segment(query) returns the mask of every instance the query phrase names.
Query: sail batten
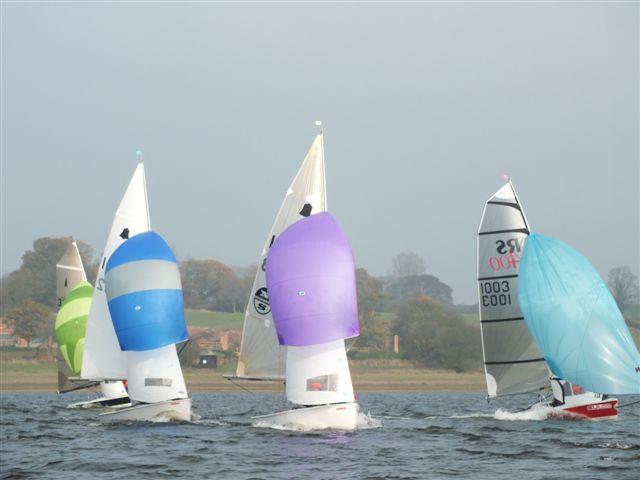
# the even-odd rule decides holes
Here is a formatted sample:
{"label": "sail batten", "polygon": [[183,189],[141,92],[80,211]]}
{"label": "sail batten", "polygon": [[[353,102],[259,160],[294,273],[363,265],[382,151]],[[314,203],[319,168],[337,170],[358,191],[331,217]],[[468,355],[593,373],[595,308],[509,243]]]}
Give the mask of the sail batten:
{"label": "sail batten", "polygon": [[478,254],[477,274],[480,323],[487,388],[489,397],[525,393],[549,387],[547,366],[524,321],[517,299],[520,258],[530,231],[530,227],[512,184],[508,182],[495,193],[485,204],[477,241]]}
{"label": "sail batten", "polygon": [[324,152],[322,134],[318,134],[314,140],[298,171],[290,185],[262,249],[249,300],[246,309],[239,357],[236,375],[239,378],[262,379],[269,380],[275,379],[284,380],[286,368],[286,347],[280,345],[274,325],[266,282],[266,258],[270,248],[278,236],[295,221],[326,210],[326,194]]}

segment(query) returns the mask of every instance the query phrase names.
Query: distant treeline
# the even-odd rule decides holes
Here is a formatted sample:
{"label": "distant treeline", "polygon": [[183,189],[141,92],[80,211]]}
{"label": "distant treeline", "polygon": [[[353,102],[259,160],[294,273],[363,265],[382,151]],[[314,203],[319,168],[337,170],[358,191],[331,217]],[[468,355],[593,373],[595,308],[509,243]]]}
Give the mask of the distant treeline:
{"label": "distant treeline", "polygon": [[[390,337],[398,334],[400,341],[400,356],[421,362],[427,367],[452,369],[459,371],[480,369],[482,365],[479,326],[477,322],[465,320],[465,315],[476,315],[477,305],[452,305],[452,288],[433,275],[427,274],[425,260],[413,252],[402,252],[393,258],[389,274],[382,277],[371,276],[363,267],[356,271],[361,334],[353,349],[360,354],[395,356],[390,351]],[[44,238],[34,240],[33,249],[24,252],[21,267],[0,279],[2,316],[15,326],[16,334],[27,340],[50,335],[53,323],[51,319],[56,307],[55,280],[55,266],[70,243],[70,238]],[[186,308],[228,312],[243,312],[250,296],[256,266],[232,267],[213,259],[200,260],[188,258],[180,262],[185,304]],[[627,305],[633,305],[637,280],[626,267],[612,270],[617,282],[617,292],[625,292]],[[99,260],[91,246],[81,241],[77,241],[88,279],[92,284],[95,279]]]}

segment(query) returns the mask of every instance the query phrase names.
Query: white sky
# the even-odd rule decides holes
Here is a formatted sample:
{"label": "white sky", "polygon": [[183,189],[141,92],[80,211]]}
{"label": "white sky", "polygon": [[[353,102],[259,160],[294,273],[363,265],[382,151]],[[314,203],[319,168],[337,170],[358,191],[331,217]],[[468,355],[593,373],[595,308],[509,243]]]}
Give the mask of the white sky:
{"label": "white sky", "polygon": [[455,301],[475,303],[475,235],[485,199],[502,185],[501,174],[510,173],[533,229],[568,242],[589,257],[602,274],[617,265],[629,265],[637,274],[639,258],[639,136],[638,3],[583,3],[270,4],[140,3],[120,4],[2,4],[2,272],[18,268],[22,254],[36,237],[73,235],[101,250],[115,209],[134,168],[137,148],[144,150],[153,226],[185,257],[215,258],[236,266],[255,262],[280,202],[315,133],[314,120],[324,121],[329,205],[350,236],[358,264],[377,274],[387,274],[393,254],[410,249],[425,257],[429,271],[453,286]]}

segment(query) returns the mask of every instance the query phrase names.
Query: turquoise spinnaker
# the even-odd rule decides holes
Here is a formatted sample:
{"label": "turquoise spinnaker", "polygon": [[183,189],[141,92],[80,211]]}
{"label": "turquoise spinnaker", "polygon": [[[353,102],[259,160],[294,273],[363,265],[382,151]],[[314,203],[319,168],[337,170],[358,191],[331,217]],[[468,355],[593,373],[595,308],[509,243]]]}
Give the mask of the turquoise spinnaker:
{"label": "turquoise spinnaker", "polygon": [[616,302],[596,270],[582,254],[560,241],[538,234],[531,234],[524,249],[519,272],[519,301],[527,325],[551,370],[556,376],[578,384],[591,391],[607,394],[640,394],[640,355]]}

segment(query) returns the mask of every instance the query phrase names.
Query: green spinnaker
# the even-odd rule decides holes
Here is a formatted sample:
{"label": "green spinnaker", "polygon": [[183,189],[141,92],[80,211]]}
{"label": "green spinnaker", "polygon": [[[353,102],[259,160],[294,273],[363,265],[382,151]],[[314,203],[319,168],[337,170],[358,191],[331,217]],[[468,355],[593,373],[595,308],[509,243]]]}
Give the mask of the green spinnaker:
{"label": "green spinnaker", "polygon": [[75,286],[68,294],[57,315],[55,325],[55,331],[56,339],[65,360],[74,374],[80,375],[82,363],[82,357],[87,320],[89,313],[93,292],[93,287],[87,281],[82,281]]}

